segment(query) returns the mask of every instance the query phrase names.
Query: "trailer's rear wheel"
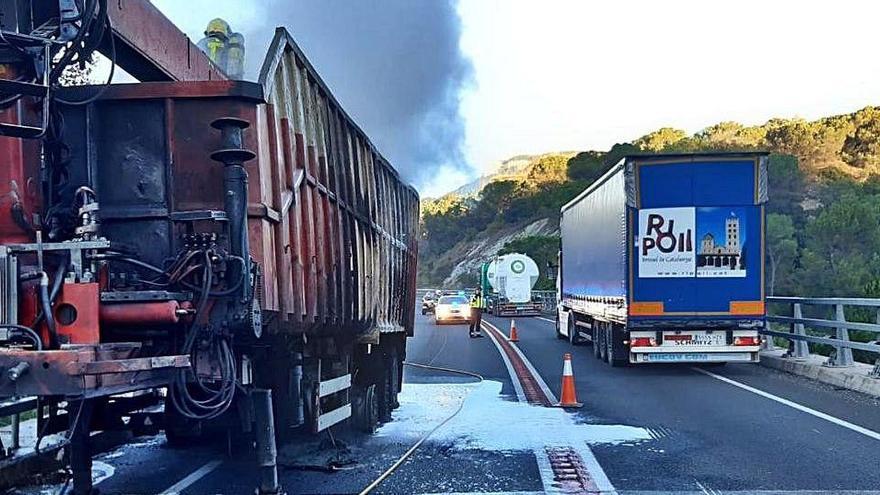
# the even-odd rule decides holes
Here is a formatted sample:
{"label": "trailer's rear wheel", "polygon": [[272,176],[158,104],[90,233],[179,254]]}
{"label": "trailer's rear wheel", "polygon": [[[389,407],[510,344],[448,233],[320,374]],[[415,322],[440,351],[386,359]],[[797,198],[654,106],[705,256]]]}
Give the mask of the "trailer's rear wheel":
{"label": "trailer's rear wheel", "polygon": [[582,344],[582,340],[579,334],[575,318],[572,314],[568,319],[568,323],[567,326],[569,343],[573,346],[577,346]]}
{"label": "trailer's rear wheel", "polygon": [[603,322],[597,322],[593,323],[598,327],[598,335],[599,359],[606,362],[608,351],[607,343],[608,339],[606,328],[607,323]]}
{"label": "trailer's rear wheel", "polygon": [[616,339],[615,332],[615,324],[611,323],[606,323],[604,326],[606,330],[606,344],[607,348],[606,357],[606,361],[613,367],[619,367],[624,366],[627,362],[620,354],[622,353],[616,350],[614,344]]}
{"label": "trailer's rear wheel", "polygon": [[400,404],[398,400],[398,394],[400,393],[402,380],[402,363],[397,346],[392,348],[390,359],[390,366],[389,370],[391,387],[390,408],[393,410],[399,408]]}
{"label": "trailer's rear wheel", "polygon": [[392,365],[390,355],[387,355],[382,362],[382,369],[378,370],[377,377],[377,400],[379,411],[379,422],[384,423],[391,421],[391,415],[394,392],[394,386],[392,382],[392,374],[391,369]]}
{"label": "trailer's rear wheel", "polygon": [[379,410],[375,383],[367,386],[358,386],[354,387],[353,415],[352,420],[357,430],[369,434],[375,433],[378,427]]}
{"label": "trailer's rear wheel", "polygon": [[601,359],[600,344],[599,345],[600,324],[596,321],[592,319],[591,330],[591,341],[593,354],[596,359]]}

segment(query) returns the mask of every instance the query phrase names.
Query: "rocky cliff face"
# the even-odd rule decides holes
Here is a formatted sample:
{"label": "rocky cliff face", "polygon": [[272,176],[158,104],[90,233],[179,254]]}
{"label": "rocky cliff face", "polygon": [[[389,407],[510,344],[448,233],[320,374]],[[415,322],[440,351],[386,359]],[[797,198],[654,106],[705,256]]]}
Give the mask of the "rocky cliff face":
{"label": "rocky cliff face", "polygon": [[524,225],[514,226],[491,233],[484,233],[473,239],[460,242],[445,254],[434,261],[437,270],[448,269],[449,273],[443,283],[443,287],[457,288],[465,282],[471,280],[478,275],[481,264],[496,254],[506,243],[522,237],[540,235],[559,235],[558,226],[548,218],[543,218]]}

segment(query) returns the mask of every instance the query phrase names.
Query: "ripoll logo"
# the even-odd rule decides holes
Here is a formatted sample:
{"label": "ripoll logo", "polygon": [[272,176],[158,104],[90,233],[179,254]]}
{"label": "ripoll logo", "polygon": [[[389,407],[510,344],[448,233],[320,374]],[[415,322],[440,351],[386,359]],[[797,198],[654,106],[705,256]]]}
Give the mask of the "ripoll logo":
{"label": "ripoll logo", "polygon": [[643,209],[639,211],[639,229],[638,250],[639,278],[691,277],[695,276],[696,256],[694,243],[695,235],[695,208],[669,208]]}
{"label": "ripoll logo", "polygon": [[511,269],[514,273],[519,274],[523,273],[525,270],[525,264],[520,260],[516,260],[511,263]]}

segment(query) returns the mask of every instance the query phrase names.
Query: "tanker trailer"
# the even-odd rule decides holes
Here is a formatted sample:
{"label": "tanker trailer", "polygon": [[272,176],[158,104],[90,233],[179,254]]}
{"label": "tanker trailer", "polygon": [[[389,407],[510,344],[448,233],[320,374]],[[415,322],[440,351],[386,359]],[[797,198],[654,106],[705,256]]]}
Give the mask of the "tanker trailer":
{"label": "tanker trailer", "polygon": [[531,290],[540,275],[536,262],[526,255],[519,253],[511,253],[499,256],[489,262],[485,269],[481,270],[486,284],[492,288],[488,296],[487,307],[491,314],[499,316],[535,316],[540,315],[543,307],[542,302],[533,300]]}

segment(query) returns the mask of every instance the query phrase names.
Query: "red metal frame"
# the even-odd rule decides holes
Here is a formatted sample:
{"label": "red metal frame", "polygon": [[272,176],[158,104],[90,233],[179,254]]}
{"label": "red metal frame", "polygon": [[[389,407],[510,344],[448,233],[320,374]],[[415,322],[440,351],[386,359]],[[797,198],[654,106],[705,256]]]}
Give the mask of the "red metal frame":
{"label": "red metal frame", "polygon": [[[224,73],[209,60],[183,32],[182,32],[148,0],[122,0],[109,2],[109,14],[115,37],[118,65],[140,81],[210,81],[227,79]],[[109,46],[105,46],[100,50],[109,57]]]}

